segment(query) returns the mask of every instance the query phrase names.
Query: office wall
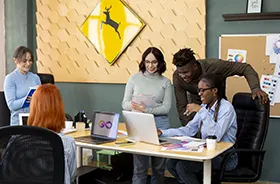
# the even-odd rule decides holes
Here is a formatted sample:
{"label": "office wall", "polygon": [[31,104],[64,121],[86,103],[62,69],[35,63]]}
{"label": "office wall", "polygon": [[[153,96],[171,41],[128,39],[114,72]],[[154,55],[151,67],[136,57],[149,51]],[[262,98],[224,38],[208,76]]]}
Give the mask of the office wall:
{"label": "office wall", "polygon": [[[6,69],[7,67],[6,73],[9,73],[14,70],[15,66],[13,60],[13,53],[16,47],[21,45],[26,46],[33,50],[34,54],[36,50],[35,25],[36,16],[35,18],[35,1],[31,0],[4,0],[5,16],[5,39]],[[37,66],[33,66],[31,70],[35,70]],[[35,60],[37,58],[35,55]]]}
{"label": "office wall", "polygon": [[[241,33],[245,34],[254,33],[280,33],[279,26],[280,28],[280,20],[251,21],[224,22],[221,14],[232,13],[246,13],[246,5],[247,1],[243,0],[212,0],[207,2],[207,6],[206,11],[207,11],[206,26],[206,43],[207,47],[206,50],[206,54],[208,58],[212,57],[216,58],[218,55],[219,44],[218,39],[219,35],[224,34],[237,34]],[[280,128],[280,119],[270,119],[269,129],[264,149],[267,151],[265,158],[261,180],[279,182],[280,178],[279,171],[280,159],[278,156],[280,153],[280,147],[275,144],[275,140],[279,140],[280,136],[279,132]],[[263,12],[280,12],[279,0],[263,0]]]}
{"label": "office wall", "polygon": [[[234,22],[224,22],[222,18],[222,13],[239,13],[246,12],[246,1],[242,0],[237,0],[233,1],[229,0],[212,0],[207,2],[207,24],[206,40],[207,49],[206,49],[208,57],[218,57],[218,39],[219,35],[229,33],[233,34],[244,33],[274,33],[279,32],[280,22],[279,20],[256,21]],[[84,109],[88,115],[91,115],[94,109],[113,111],[121,112],[121,108],[120,104],[122,100],[125,85],[92,84],[72,83],[57,83],[57,85],[61,91],[64,99],[66,112],[67,112],[73,115],[77,113],[79,109]],[[30,0],[28,5],[16,4],[16,2],[25,2],[28,0],[5,0],[6,32],[8,33],[6,36],[6,52],[11,60],[11,55],[15,46],[21,44],[29,44],[30,47],[35,48],[34,41],[32,38],[35,38],[34,34],[32,30],[28,32],[25,27],[28,26],[34,27],[35,14],[33,11],[33,17],[30,18],[30,13],[26,12],[26,7],[28,7],[27,11],[34,9],[34,3]],[[279,170],[280,160],[278,156],[280,153],[280,147],[275,142],[280,139],[280,119],[271,119],[265,149],[267,152],[265,159],[261,180],[278,182],[280,181]],[[280,8],[278,0],[268,0],[264,2],[263,11],[280,11]],[[172,126],[178,126],[179,122],[177,118],[177,114],[175,108],[175,101],[173,97],[173,102],[172,109],[169,115],[171,119]],[[8,65],[8,72],[10,72],[14,69],[14,65]],[[24,14],[14,14],[14,12],[20,12]],[[29,41],[25,40],[28,34]],[[30,20],[32,23],[30,26]]]}
{"label": "office wall", "polygon": [[0,91],[4,90],[3,89],[3,85],[5,74],[5,42],[5,32],[4,15],[4,0],[0,0],[0,53],[3,53],[1,54],[0,55],[0,87]]}

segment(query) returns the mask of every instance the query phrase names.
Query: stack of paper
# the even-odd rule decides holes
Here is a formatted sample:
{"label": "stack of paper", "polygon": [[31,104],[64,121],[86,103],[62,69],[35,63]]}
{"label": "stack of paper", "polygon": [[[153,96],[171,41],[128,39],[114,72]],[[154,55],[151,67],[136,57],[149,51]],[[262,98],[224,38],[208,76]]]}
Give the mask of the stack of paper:
{"label": "stack of paper", "polygon": [[156,102],[156,100],[154,96],[148,95],[135,95],[132,97],[132,101],[135,103],[139,104],[143,104],[147,107],[154,107]]}
{"label": "stack of paper", "polygon": [[187,142],[183,141],[179,143],[173,143],[164,145],[161,149],[161,151],[173,151],[190,152],[202,152],[204,148],[205,142],[199,141],[200,142],[195,141]]}
{"label": "stack of paper", "polygon": [[200,142],[194,141],[190,141],[192,142],[189,142],[185,144],[183,144],[183,147],[190,148],[198,148],[205,145],[206,143],[202,141]]}

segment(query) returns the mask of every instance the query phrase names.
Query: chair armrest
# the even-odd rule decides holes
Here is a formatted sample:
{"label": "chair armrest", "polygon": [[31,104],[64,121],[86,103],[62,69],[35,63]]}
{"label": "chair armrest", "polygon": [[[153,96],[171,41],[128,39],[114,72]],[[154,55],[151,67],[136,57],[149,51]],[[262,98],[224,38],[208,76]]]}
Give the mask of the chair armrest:
{"label": "chair armrest", "polygon": [[[262,150],[254,149],[232,149],[232,150],[226,153],[222,161],[220,171],[219,169],[220,177],[219,176],[221,182],[222,181],[224,174],[226,166],[231,156],[236,153],[247,153],[249,155],[255,156],[254,155],[259,157],[259,159],[263,160],[264,154],[265,156],[266,151]],[[260,169],[259,167],[258,169]]]}

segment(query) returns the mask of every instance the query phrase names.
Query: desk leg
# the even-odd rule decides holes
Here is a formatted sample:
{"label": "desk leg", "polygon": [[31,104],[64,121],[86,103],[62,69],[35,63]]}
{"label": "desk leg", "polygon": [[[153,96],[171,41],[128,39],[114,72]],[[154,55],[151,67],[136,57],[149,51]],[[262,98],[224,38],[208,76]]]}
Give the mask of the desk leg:
{"label": "desk leg", "polygon": [[203,184],[211,184],[211,168],[212,170],[211,165],[211,160],[205,160],[203,163]]}
{"label": "desk leg", "polygon": [[76,159],[77,163],[77,168],[83,165],[82,159],[83,161],[82,155],[83,157],[82,148],[83,147],[77,146],[76,149],[76,157],[77,161]]}

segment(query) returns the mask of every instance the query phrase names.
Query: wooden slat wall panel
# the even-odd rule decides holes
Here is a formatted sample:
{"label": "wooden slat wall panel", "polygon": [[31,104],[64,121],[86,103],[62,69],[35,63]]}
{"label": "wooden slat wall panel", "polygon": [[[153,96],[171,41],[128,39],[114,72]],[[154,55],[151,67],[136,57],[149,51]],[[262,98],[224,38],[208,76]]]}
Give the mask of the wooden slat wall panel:
{"label": "wooden slat wall panel", "polygon": [[183,47],[189,47],[193,48],[199,58],[205,58],[205,46],[206,12],[205,8],[206,4],[205,0],[127,0],[125,1],[136,14],[143,19],[147,25],[114,64],[111,67],[104,58],[96,51],[94,47],[81,32],[79,28],[97,4],[99,0],[37,0],[37,10],[36,14],[37,18],[37,51],[38,59],[37,64],[38,68],[38,72],[51,73],[54,75],[57,82],[77,82],[100,83],[126,83],[129,76],[138,71],[138,64],[142,54],[147,47],[152,46],[159,47],[164,53],[167,64],[167,71],[163,74],[171,79],[174,68],[172,61],[173,54]]}

